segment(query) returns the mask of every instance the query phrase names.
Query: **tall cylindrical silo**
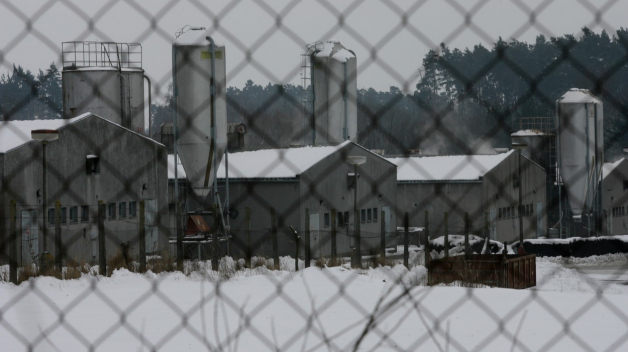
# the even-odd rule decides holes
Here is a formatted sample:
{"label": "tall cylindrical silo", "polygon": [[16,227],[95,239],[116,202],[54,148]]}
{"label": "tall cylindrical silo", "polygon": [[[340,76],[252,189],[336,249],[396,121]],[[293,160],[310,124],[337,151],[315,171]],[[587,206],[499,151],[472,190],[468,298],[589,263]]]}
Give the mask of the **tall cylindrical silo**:
{"label": "tall cylindrical silo", "polygon": [[357,143],[357,61],[355,53],[347,49],[336,41],[327,41],[322,49],[314,52],[311,56],[311,83],[313,87],[313,112],[315,129],[312,134],[312,140],[314,145],[334,145],[349,140]]}
{"label": "tall cylindrical silo", "polygon": [[141,61],[141,45],[133,43],[76,42],[62,42],[63,52],[62,89],[64,118],[71,118],[86,112],[90,112],[139,133],[144,133],[145,126],[144,107],[144,72]]}
{"label": "tall cylindrical silo", "polygon": [[214,101],[215,109],[215,139],[212,138],[212,108],[210,86],[213,78],[212,74],[210,41],[206,39],[210,34],[203,30],[190,30],[178,36],[174,41],[175,73],[176,80],[174,84],[177,102],[178,130],[178,153],[189,181],[195,193],[200,197],[205,197],[215,181],[214,164],[219,164],[224,153],[227,143],[226,66],[226,59],[225,46],[219,43],[214,43],[215,81],[216,88]]}
{"label": "tall cylindrical silo", "polygon": [[587,90],[572,88],[557,101],[557,125],[559,156],[559,170],[568,199],[572,214],[578,218],[584,214],[592,211],[599,206],[597,199],[599,195],[597,191],[603,163],[604,138],[603,133],[603,103]]}

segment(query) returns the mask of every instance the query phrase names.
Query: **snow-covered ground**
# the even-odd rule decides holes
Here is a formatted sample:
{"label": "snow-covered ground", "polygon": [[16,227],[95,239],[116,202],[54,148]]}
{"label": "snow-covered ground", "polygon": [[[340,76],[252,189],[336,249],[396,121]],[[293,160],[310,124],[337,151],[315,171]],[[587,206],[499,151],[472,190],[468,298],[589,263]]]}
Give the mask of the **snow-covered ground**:
{"label": "snow-covered ground", "polygon": [[[0,282],[0,351],[28,350],[29,343],[37,351],[71,351],[88,350],[90,346],[103,351],[147,351],[153,349],[168,351],[222,350],[229,351],[299,350],[314,351],[347,351],[359,343],[359,351],[433,351],[460,350],[495,351],[499,350],[628,351],[628,286],[611,283],[599,286],[575,270],[557,262],[539,259],[537,263],[537,287],[530,290],[422,286],[426,268],[418,266],[409,271],[400,265],[366,270],[352,270],[340,267],[322,269],[315,267],[300,271],[269,271],[264,268],[227,273],[232,277],[226,281],[212,281],[218,276],[204,269],[187,276],[180,273],[158,274],[135,274],[125,270],[116,271],[110,278],[86,276],[78,280],[59,280],[47,277],[35,279],[17,286]],[[597,260],[618,264],[611,257]]]}

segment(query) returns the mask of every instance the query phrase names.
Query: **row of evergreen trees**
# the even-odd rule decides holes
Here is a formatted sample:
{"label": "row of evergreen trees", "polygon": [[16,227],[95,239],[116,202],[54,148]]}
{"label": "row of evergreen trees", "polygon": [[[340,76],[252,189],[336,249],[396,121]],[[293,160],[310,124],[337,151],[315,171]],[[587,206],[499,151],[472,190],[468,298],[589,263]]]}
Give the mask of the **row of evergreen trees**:
{"label": "row of evergreen trees", "polygon": [[[385,150],[389,154],[403,154],[412,149],[420,149],[425,153],[451,154],[456,153],[492,153],[494,147],[507,147],[511,141],[509,136],[520,117],[555,116],[555,101],[571,87],[589,89],[604,102],[605,138],[608,159],[612,159],[621,153],[621,147],[628,143],[628,30],[621,28],[611,35],[604,31],[597,33],[585,28],[579,38],[569,35],[548,39],[540,34],[533,43],[499,39],[490,49],[480,45],[462,50],[449,48],[444,45],[427,53],[423,59],[419,82],[411,93],[405,94],[396,86],[385,92],[361,88],[358,93],[358,116],[359,142],[367,148]],[[247,141],[249,147],[288,146],[298,140],[294,135],[307,133],[299,129],[305,125],[301,110],[303,87],[291,85],[257,85],[249,80],[243,88],[229,87],[227,91],[229,122],[245,122],[249,129]],[[61,83],[59,71],[53,64],[44,72],[40,71],[36,76],[18,66],[11,73],[0,76],[0,112],[4,119],[47,119],[61,117]],[[167,95],[166,103],[153,105],[151,120],[155,127],[172,120],[171,96]]]}

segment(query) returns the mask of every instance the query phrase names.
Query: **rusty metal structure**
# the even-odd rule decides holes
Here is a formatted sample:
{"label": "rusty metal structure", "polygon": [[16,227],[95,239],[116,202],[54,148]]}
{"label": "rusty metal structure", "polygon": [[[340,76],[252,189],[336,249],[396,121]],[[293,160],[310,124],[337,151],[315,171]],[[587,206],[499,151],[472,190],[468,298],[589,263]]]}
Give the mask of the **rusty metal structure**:
{"label": "rusty metal structure", "polygon": [[484,285],[494,287],[517,289],[524,289],[536,286],[536,255],[532,254],[528,255],[478,254],[456,256],[433,260],[428,265],[428,285],[449,284],[457,281],[477,285]]}

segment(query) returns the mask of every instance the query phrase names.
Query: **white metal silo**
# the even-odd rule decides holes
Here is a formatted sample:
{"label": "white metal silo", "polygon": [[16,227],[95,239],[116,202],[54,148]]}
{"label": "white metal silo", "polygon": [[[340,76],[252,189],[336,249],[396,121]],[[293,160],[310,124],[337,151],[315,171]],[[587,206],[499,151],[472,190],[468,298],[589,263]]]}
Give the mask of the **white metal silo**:
{"label": "white metal silo", "polygon": [[599,210],[601,195],[598,191],[598,183],[600,179],[604,157],[603,112],[603,103],[587,90],[572,88],[557,101],[557,122],[559,171],[572,213],[575,219],[580,219],[582,215],[586,215],[590,219],[595,211]]}
{"label": "white metal silo", "polygon": [[312,142],[316,145],[333,145],[341,143],[346,140],[357,142],[357,61],[355,53],[347,49],[336,41],[328,41],[321,47],[317,46],[315,51],[311,54],[311,83],[313,90],[313,112],[315,128],[312,132]]}
{"label": "white metal silo", "polygon": [[[202,198],[207,195],[215,180],[215,169],[220,163],[227,144],[226,61],[225,44],[214,43],[215,82],[216,88],[213,105],[210,90],[212,79],[212,59],[211,50],[208,31],[191,29],[180,34],[175,40],[173,46],[173,74],[177,108],[178,146],[178,153],[190,184],[197,195]],[[215,124],[215,138],[212,137],[212,113]]]}
{"label": "white metal silo", "polygon": [[63,108],[64,118],[71,118],[86,112],[90,112],[137,132],[144,133],[145,128],[144,103],[144,82],[145,76],[142,67],[142,49],[140,44],[134,43],[88,42],[63,42],[62,47],[62,56],[63,60],[62,81]]}

